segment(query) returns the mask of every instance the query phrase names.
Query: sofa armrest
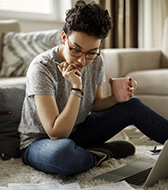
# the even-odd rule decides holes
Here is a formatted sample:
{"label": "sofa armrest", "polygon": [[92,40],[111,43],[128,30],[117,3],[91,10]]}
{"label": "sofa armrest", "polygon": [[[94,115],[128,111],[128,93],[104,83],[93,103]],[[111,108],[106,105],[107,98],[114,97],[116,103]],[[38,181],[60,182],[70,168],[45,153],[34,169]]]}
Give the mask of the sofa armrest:
{"label": "sofa armrest", "polygon": [[105,68],[106,80],[107,80],[104,86],[104,93],[105,95],[109,94],[109,88],[108,79],[111,77],[122,77],[126,76],[129,72],[144,70],[156,69],[160,68],[161,54],[161,49],[155,49],[147,50],[141,49],[129,48],[127,49],[103,49],[102,52],[105,62]]}
{"label": "sofa armrest", "polygon": [[131,49],[103,49],[102,52],[102,54],[104,58],[106,67],[106,71],[110,71],[110,77],[123,77],[128,73],[133,71],[144,70],[156,69],[160,68],[161,50],[162,49],[151,50]]}

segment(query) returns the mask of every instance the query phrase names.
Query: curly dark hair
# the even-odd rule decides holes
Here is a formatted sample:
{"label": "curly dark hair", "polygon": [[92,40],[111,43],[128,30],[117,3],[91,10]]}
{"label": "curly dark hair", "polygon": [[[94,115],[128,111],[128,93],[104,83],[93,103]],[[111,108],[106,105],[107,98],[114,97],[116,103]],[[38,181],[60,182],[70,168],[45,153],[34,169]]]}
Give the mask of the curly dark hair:
{"label": "curly dark hair", "polygon": [[93,2],[86,4],[85,1],[81,0],[78,0],[75,5],[75,7],[68,10],[67,9],[66,16],[65,21],[66,21],[63,27],[64,32],[69,36],[72,32],[73,31],[83,32],[90,36],[94,36],[99,38],[103,40],[104,39],[105,39],[109,32],[112,26],[112,20],[107,10],[102,9],[101,6],[93,1]]}

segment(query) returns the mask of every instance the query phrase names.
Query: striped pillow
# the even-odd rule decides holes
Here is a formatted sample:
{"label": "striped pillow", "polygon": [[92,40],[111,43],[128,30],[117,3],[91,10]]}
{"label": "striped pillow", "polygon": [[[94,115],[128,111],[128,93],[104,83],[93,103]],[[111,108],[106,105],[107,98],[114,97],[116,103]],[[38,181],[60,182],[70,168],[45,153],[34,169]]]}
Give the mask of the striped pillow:
{"label": "striped pillow", "polygon": [[19,33],[13,32],[7,32],[4,34],[3,43],[3,59],[1,73],[1,77],[12,77],[25,76],[29,65],[33,58],[39,54],[51,48],[60,44],[61,44],[61,30],[48,30],[46,31],[41,31],[24,33],[20,32]]}

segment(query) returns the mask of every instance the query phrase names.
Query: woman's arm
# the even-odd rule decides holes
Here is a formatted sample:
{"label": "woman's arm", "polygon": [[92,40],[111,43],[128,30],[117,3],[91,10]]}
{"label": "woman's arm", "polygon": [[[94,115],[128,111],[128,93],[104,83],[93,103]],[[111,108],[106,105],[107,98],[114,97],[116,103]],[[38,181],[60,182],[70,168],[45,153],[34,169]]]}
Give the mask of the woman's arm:
{"label": "woman's arm", "polygon": [[118,102],[114,99],[116,98],[112,95],[111,95],[107,97],[103,98],[103,86],[101,86],[97,88],[97,90],[96,94],[95,99],[91,108],[91,112],[100,111],[111,107],[115,105]]}
{"label": "woman's arm", "polygon": [[[109,83],[111,87],[111,95],[107,97],[103,98],[103,86],[98,87],[97,90],[94,102],[93,103],[91,110],[92,112],[96,111],[100,111],[111,107],[118,103],[116,99],[115,98],[115,97],[112,92],[112,80],[110,77],[109,82]],[[133,93],[133,91],[131,87],[132,87],[132,79],[130,79],[130,87],[129,91],[130,93],[130,97],[134,96],[133,95],[132,91]]]}
{"label": "woman's arm", "polygon": [[[68,138],[75,124],[77,117],[80,105],[81,98],[79,96],[72,94],[70,94],[67,102],[62,112],[60,114],[59,112],[57,104],[54,96],[52,95],[34,95],[36,105],[39,117],[42,124],[45,130],[49,137],[53,140],[55,140],[63,138]],[[82,85],[81,74],[78,70],[74,68],[70,65],[68,63],[64,62],[63,64],[62,62],[63,68],[59,67],[60,73],[61,71],[63,77],[67,79],[71,83],[73,88],[77,88],[82,89]],[[74,91],[75,93],[79,93],[80,92]]]}
{"label": "woman's arm", "polygon": [[66,105],[63,111],[60,114],[55,99],[56,98],[52,95],[36,95],[34,96],[38,113],[40,120],[45,130],[49,137],[53,140],[55,140],[63,138],[68,138],[74,126],[77,116],[80,104],[81,99],[77,96],[72,94],[70,94]]}

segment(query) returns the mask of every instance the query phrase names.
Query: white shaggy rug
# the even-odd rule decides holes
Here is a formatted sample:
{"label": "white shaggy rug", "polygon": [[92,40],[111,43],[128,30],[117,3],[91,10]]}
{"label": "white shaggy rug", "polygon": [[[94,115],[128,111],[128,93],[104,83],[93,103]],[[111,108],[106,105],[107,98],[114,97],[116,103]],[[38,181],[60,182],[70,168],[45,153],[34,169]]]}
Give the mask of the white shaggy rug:
{"label": "white shaggy rug", "polygon": [[[126,164],[128,164],[135,161],[144,161],[153,162],[155,161],[146,155],[146,151],[154,148],[154,146],[136,146],[136,154],[133,156],[128,157],[124,159],[117,160],[113,159],[111,159],[108,167],[95,167],[87,171],[72,177],[62,177],[59,175],[46,174],[35,170],[28,166],[26,166],[22,163],[21,158],[17,159],[11,159],[7,161],[4,161],[0,160],[0,186],[7,186],[8,183],[38,183],[50,181],[57,179],[61,184],[66,184],[76,182],[78,182],[81,188],[93,187],[98,185],[107,184],[107,181],[93,180],[93,176],[103,173],[110,170],[115,169]],[[167,190],[168,188],[168,180],[162,179],[164,180],[161,180],[151,188],[148,188],[148,190]]]}

